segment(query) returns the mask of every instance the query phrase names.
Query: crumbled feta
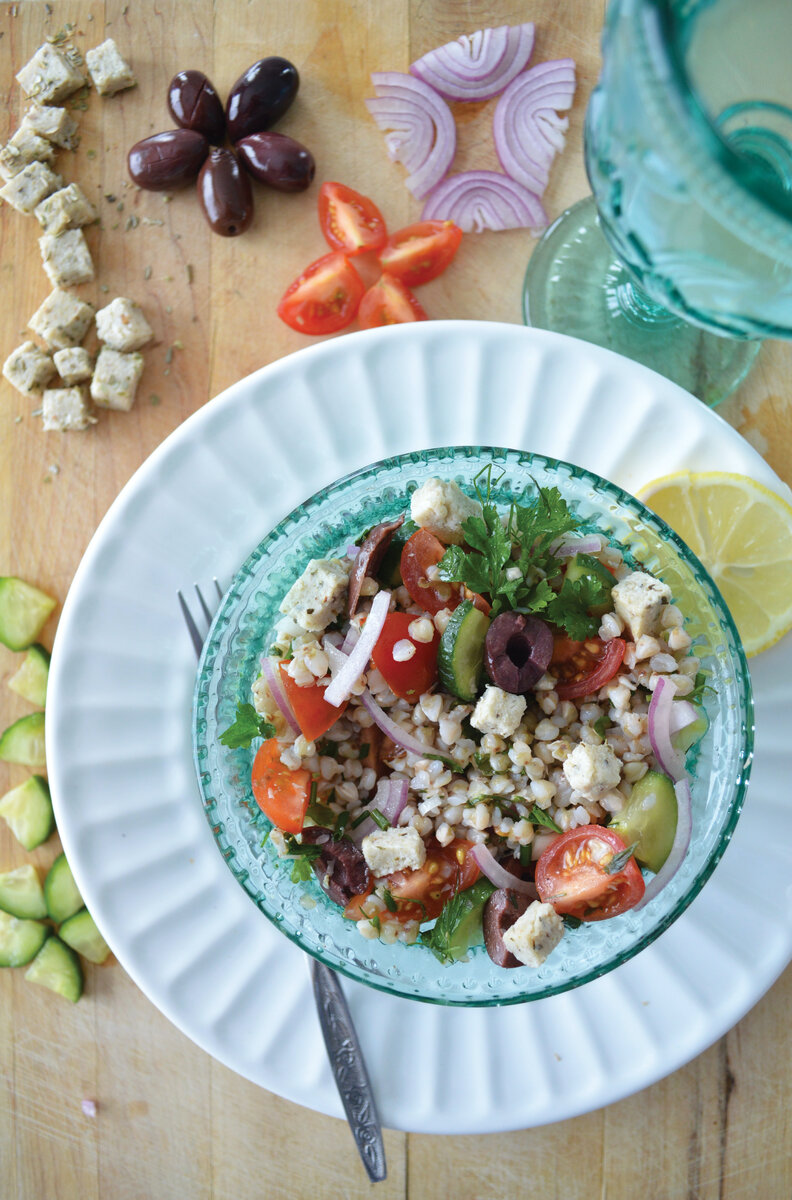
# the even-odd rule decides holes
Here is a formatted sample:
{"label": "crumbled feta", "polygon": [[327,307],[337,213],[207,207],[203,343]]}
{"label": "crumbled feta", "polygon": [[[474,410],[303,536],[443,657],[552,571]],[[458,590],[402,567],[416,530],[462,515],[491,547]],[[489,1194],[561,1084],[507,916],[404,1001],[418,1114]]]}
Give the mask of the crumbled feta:
{"label": "crumbled feta", "polygon": [[84,388],[78,387],[50,389],[44,391],[42,403],[43,427],[44,431],[82,431],[96,423],[96,418],[91,414],[89,402]]}
{"label": "crumbled feta", "polygon": [[373,832],[363,839],[361,849],[372,874],[379,877],[396,871],[420,868],[425,863],[426,851],[424,843],[416,829],[410,826],[405,826]]}
{"label": "crumbled feta", "polygon": [[58,106],[43,106],[33,103],[25,115],[19,129],[28,129],[32,132],[63,148],[72,149],[76,146],[75,134],[77,129],[77,121],[65,108]]}
{"label": "crumbled feta", "polygon": [[595,745],[581,743],[575,746],[563,763],[563,771],[570,786],[586,799],[596,801],[619,785],[621,774],[621,765],[612,748],[608,742]]}
{"label": "crumbled feta", "polygon": [[27,396],[37,396],[55,374],[55,367],[51,357],[45,353],[32,341],[26,341],[12,352],[3,365],[2,372],[5,377],[18,391]]}
{"label": "crumbled feta", "polygon": [[508,693],[495,686],[487,686],[484,693],[479,699],[470,718],[471,724],[482,733],[497,735],[503,737],[511,737],[517,729],[527,706],[526,697]]}
{"label": "crumbled feta", "polygon": [[64,99],[83,86],[86,79],[62,51],[48,43],[43,43],[34,55],[15,77],[27,96],[34,98],[41,104],[47,104]]}
{"label": "crumbled feta", "polygon": [[126,354],[104,347],[100,351],[96,364],[91,385],[91,396],[98,406],[119,411],[129,411],[133,405],[137,388],[144,368],[143,355],[137,352]]}
{"label": "crumbled feta", "polygon": [[30,215],[41,201],[62,186],[63,180],[45,164],[34,161],[26,166],[0,189],[0,197],[22,214]]}
{"label": "crumbled feta", "polygon": [[503,933],[503,941],[508,950],[523,964],[534,967],[541,966],[553,950],[558,946],[564,935],[564,925],[562,919],[549,904],[534,901],[510,928]]}
{"label": "crumbled feta", "polygon": [[84,226],[96,220],[98,216],[96,208],[91,204],[78,184],[72,183],[47,196],[35,209],[35,215],[46,234],[56,235],[66,230]]}
{"label": "crumbled feta", "polygon": [[93,307],[69,292],[56,288],[49,295],[30,319],[28,324],[31,329],[46,341],[49,346],[58,349],[77,345],[85,336],[94,314]]}
{"label": "crumbled feta", "polygon": [[659,630],[659,624],[663,605],[671,600],[671,590],[666,584],[647,573],[637,571],[629,574],[613,587],[612,594],[615,612],[623,619],[634,641],[643,635],[656,634]]}
{"label": "crumbled feta", "polygon": [[113,40],[109,37],[105,42],[86,52],[86,67],[99,95],[112,95],[119,91],[136,85],[136,79],[131,68],[121,56]]}
{"label": "crumbled feta", "polygon": [[93,371],[93,359],[87,350],[80,346],[58,349],[53,356],[54,363],[60,378],[67,387],[83,382],[91,378]]}
{"label": "crumbled feta", "polygon": [[442,480],[438,478],[430,478],[411,495],[411,519],[419,526],[426,529],[446,544],[462,544],[464,540],[462,522],[472,516],[482,516],[481,504],[465,495],[455,482]]}
{"label": "crumbled feta", "polygon": [[348,588],[350,565],[339,559],[312,560],[300,577],[285,596],[280,606],[280,611],[290,617],[308,632],[322,632],[342,611]]}
{"label": "crumbled feta", "polygon": [[0,151],[0,173],[6,181],[16,176],[28,165],[33,162],[51,162],[55,152],[51,143],[22,124],[5,146]]}
{"label": "crumbled feta", "polygon": [[94,278],[93,262],[82,229],[69,229],[57,235],[45,234],[39,240],[44,269],[54,287],[64,287],[90,281]]}
{"label": "crumbled feta", "polygon": [[112,349],[123,351],[138,350],[152,339],[153,333],[139,305],[130,299],[118,297],[96,313],[97,337]]}

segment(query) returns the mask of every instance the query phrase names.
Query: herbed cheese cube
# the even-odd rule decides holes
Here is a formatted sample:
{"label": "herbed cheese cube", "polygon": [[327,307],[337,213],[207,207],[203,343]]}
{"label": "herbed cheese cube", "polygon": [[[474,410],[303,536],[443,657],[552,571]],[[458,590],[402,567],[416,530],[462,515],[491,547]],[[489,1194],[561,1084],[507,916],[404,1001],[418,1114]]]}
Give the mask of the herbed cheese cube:
{"label": "herbed cheese cube", "polygon": [[93,358],[86,349],[78,346],[57,350],[53,356],[54,364],[61,379],[68,388],[91,378],[93,371]]}
{"label": "herbed cheese cube", "polygon": [[86,65],[92,81],[99,95],[112,95],[119,91],[136,85],[137,81],[131,68],[121,56],[113,40],[108,38],[105,42],[86,52]]}
{"label": "herbed cheese cube", "polygon": [[83,75],[60,49],[48,43],[43,43],[34,55],[15,77],[27,96],[34,98],[42,105],[62,100],[83,86],[85,82]]}
{"label": "herbed cheese cube", "polygon": [[77,121],[65,108],[58,106],[44,106],[33,103],[24,117],[19,129],[27,129],[61,148],[72,149],[78,144],[75,136],[77,129]]}
{"label": "herbed cheese cube", "polygon": [[64,290],[56,288],[45,300],[28,322],[30,328],[45,340],[49,346],[59,349],[74,346],[82,340],[86,333],[94,314],[93,306]]}
{"label": "herbed cheese cube", "polygon": [[64,388],[44,390],[42,404],[43,426],[44,431],[82,431],[96,423],[96,418],[92,415],[86,391],[81,387]]}
{"label": "herbed cheese cube", "polygon": [[137,388],[144,368],[143,355],[137,352],[126,354],[104,347],[100,351],[96,364],[91,384],[91,396],[98,406],[119,411],[129,411],[133,405]]}
{"label": "herbed cheese cube", "polygon": [[636,571],[628,575],[613,587],[612,596],[616,613],[620,616],[627,626],[634,640],[645,634],[651,635],[658,632],[662,605],[671,600],[671,590],[666,584],[645,572]]}
{"label": "herbed cheese cube", "polygon": [[153,333],[139,305],[130,299],[118,297],[96,313],[97,337],[113,350],[128,351],[139,349],[152,339]]}
{"label": "herbed cheese cube", "polygon": [[578,743],[563,762],[563,771],[571,787],[586,799],[596,801],[618,786],[621,776],[621,765],[610,745],[606,742],[598,745]]}
{"label": "herbed cheese cube", "polygon": [[321,632],[341,613],[347,593],[350,568],[339,559],[317,560],[313,559],[281,602],[280,611],[291,618],[303,629],[310,632]]}
{"label": "herbed cheese cube", "polygon": [[37,396],[55,374],[55,367],[51,357],[40,349],[33,341],[26,341],[12,352],[3,365],[2,372],[5,377],[18,391],[27,396]]}
{"label": "herbed cheese cube", "polygon": [[510,928],[503,933],[503,941],[508,950],[525,965],[536,967],[541,966],[553,950],[558,946],[564,935],[564,922],[551,905],[534,901]]}
{"label": "herbed cheese cube", "polygon": [[0,197],[21,213],[29,216],[41,201],[62,186],[63,180],[45,164],[34,161],[26,166],[0,189]]}
{"label": "herbed cheese cube", "polygon": [[463,521],[470,517],[483,515],[481,504],[465,495],[456,483],[435,478],[431,478],[414,492],[411,498],[411,518],[416,524],[432,533],[446,544],[462,544],[464,540]]}
{"label": "herbed cheese cube", "polygon": [[66,230],[84,226],[96,220],[98,216],[96,208],[91,204],[78,184],[72,183],[47,196],[35,209],[35,215],[46,234],[56,235]]}
{"label": "herbed cheese cube", "polygon": [[484,693],[479,699],[470,720],[472,725],[482,733],[498,735],[502,737],[511,737],[517,729],[527,706],[526,697],[508,693],[495,686],[487,686]]}
{"label": "herbed cheese cube", "polygon": [[360,847],[371,872],[376,876],[383,876],[399,870],[418,869],[425,863],[426,851],[424,843],[416,829],[406,826],[373,832],[364,838]]}
{"label": "herbed cheese cube", "polygon": [[24,122],[0,152],[0,173],[6,181],[16,176],[28,165],[33,162],[51,162],[55,152],[51,143],[26,127]]}
{"label": "herbed cheese cube", "polygon": [[64,287],[90,281],[94,278],[93,262],[82,229],[65,230],[57,235],[45,234],[39,240],[44,269],[54,287]]}

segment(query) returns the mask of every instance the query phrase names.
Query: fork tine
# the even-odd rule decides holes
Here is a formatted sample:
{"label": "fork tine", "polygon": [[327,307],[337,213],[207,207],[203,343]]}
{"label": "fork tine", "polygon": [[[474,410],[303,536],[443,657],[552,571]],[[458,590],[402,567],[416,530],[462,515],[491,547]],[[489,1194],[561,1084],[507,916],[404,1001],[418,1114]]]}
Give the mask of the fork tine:
{"label": "fork tine", "polygon": [[200,656],[202,649],[204,640],[198,629],[188,606],[180,589],[177,594],[182,613],[190,635],[196,654]]}
{"label": "fork tine", "polygon": [[212,618],[212,614],[203,596],[199,586],[196,583],[194,586],[202,611],[207,622],[207,624],[211,624]]}

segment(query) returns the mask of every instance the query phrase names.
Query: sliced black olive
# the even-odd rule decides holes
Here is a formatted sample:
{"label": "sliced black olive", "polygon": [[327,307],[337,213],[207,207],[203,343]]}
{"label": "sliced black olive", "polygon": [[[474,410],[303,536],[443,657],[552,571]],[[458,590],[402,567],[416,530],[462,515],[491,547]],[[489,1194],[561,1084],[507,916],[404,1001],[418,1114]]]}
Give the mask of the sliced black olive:
{"label": "sliced black olive", "polygon": [[553,650],[553,636],[550,627],[538,617],[513,612],[499,614],[492,622],[485,638],[485,668],[492,683],[508,693],[521,694],[530,690],[546,671],[551,661]]}

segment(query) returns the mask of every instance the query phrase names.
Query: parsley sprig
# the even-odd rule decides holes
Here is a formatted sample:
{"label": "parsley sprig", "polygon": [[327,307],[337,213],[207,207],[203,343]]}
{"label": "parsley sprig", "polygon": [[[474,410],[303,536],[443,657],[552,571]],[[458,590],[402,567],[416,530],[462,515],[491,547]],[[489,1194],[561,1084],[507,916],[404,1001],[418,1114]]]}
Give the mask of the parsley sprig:
{"label": "parsley sprig", "polygon": [[431,930],[421,932],[420,941],[442,962],[455,962],[465,954],[471,943],[467,937],[462,936],[462,925],[469,917],[471,927],[468,931],[470,936],[476,936],[480,929],[473,920],[473,914],[482,910],[485,902],[495,890],[495,886],[486,879],[479,879],[475,884],[463,891],[457,891],[445,905]]}
{"label": "parsley sprig", "polygon": [[252,741],[258,737],[269,739],[275,735],[275,728],[273,724],[259,715],[252,704],[239,702],[237,706],[236,719],[219,737],[221,743],[232,749],[249,747]]}

